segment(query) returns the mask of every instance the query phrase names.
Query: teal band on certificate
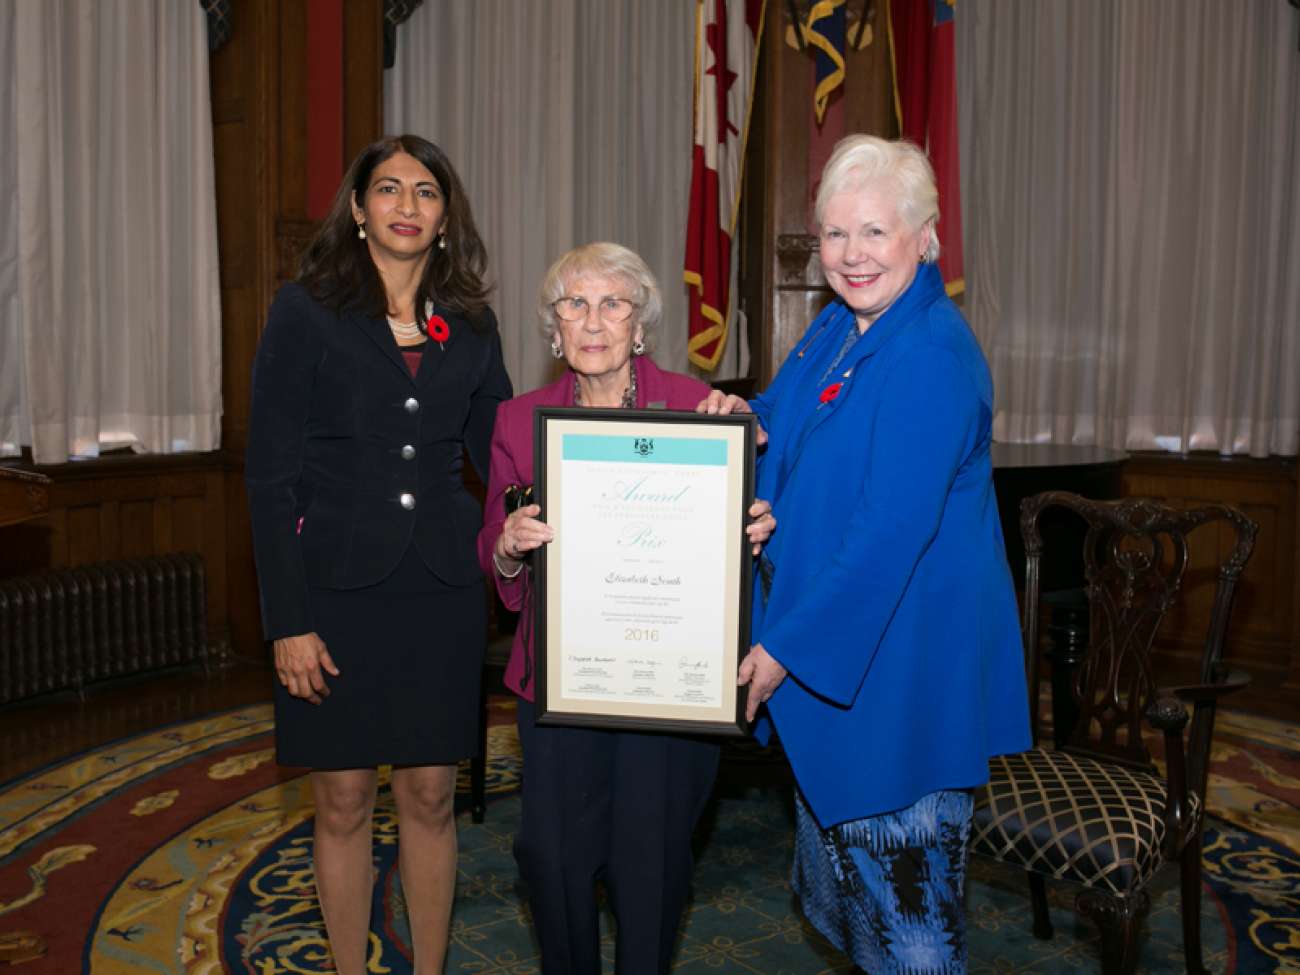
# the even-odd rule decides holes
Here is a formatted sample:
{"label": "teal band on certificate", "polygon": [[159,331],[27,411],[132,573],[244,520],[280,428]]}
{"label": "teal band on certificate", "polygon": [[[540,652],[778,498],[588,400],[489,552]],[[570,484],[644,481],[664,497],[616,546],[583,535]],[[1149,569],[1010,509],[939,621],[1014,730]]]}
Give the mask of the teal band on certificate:
{"label": "teal band on certificate", "polygon": [[564,460],[669,464],[700,466],[726,466],[728,442],[723,439],[705,439],[670,437],[644,437],[580,434],[562,434],[562,456]]}

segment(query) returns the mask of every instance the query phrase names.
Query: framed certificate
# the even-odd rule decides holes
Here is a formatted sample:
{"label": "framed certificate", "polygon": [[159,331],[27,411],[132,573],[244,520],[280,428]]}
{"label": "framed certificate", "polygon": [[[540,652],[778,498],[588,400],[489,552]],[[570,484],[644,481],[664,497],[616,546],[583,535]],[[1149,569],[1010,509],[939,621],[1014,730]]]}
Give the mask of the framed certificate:
{"label": "framed certificate", "polygon": [[539,723],[729,735],[745,735],[744,689],[735,686],[739,664],[749,647],[751,559],[744,529],[753,495],[756,420],[750,415],[711,416],[671,411],[541,407],[535,413],[536,501],[556,538],[536,553],[536,609],[537,719]]}

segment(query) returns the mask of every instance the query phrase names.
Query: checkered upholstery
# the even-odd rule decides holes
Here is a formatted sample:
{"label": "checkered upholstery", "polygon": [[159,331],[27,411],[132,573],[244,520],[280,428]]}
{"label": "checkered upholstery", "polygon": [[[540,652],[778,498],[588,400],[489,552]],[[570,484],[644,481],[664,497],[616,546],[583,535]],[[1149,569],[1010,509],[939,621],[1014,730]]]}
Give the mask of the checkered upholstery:
{"label": "checkered upholstery", "polygon": [[[1153,775],[1063,752],[1039,748],[990,760],[990,783],[976,794],[972,850],[1053,878],[1072,881],[1120,895],[1129,894],[1145,885],[1162,861],[1160,850],[1165,831],[1166,790],[1164,781]],[[1201,814],[1199,796],[1189,794],[1191,823]]]}

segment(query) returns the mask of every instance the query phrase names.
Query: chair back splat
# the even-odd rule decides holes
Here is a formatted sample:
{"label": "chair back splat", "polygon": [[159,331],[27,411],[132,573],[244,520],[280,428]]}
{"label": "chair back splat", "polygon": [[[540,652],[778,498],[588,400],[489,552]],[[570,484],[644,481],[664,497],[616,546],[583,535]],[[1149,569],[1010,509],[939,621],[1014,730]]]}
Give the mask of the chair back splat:
{"label": "chair back splat", "polygon": [[[1083,556],[1089,611],[1090,644],[1084,662],[1076,671],[1073,690],[1078,716],[1067,750],[1153,772],[1152,758],[1141,732],[1158,687],[1150,653],[1159,627],[1178,599],[1189,560],[1188,534],[1208,522],[1225,521],[1235,530],[1235,545],[1219,566],[1215,599],[1203,651],[1199,679],[1204,685],[1215,681],[1221,666],[1234,587],[1250,555],[1257,530],[1255,524],[1234,508],[1215,504],[1182,511],[1142,497],[1096,502],[1068,492],[1047,492],[1024,500],[1020,519],[1027,560],[1024,627],[1026,656],[1035,681],[1031,688],[1031,709],[1035,725],[1035,742],[1039,737],[1039,703],[1037,699],[1038,635],[1041,612],[1038,567],[1043,553],[1038,519],[1047,508],[1064,506],[1087,522]],[[1208,721],[1195,722],[1188,739],[1188,757],[1197,753],[1197,739],[1210,733]]]}

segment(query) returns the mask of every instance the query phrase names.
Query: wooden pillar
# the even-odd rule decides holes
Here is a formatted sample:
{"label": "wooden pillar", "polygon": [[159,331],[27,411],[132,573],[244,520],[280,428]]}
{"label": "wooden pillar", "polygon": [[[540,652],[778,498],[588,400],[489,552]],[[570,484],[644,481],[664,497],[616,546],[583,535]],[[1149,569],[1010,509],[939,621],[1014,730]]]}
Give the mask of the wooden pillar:
{"label": "wooden pillar", "polygon": [[231,38],[210,58],[223,319],[223,452],[226,483],[226,548],[230,619],[234,648],[244,656],[261,653],[262,637],[243,474],[243,455],[246,443],[252,360],[268,306],[279,284],[293,276],[297,256],[325,210],[342,173],[356,152],[382,134],[382,0],[262,0],[234,4]]}

